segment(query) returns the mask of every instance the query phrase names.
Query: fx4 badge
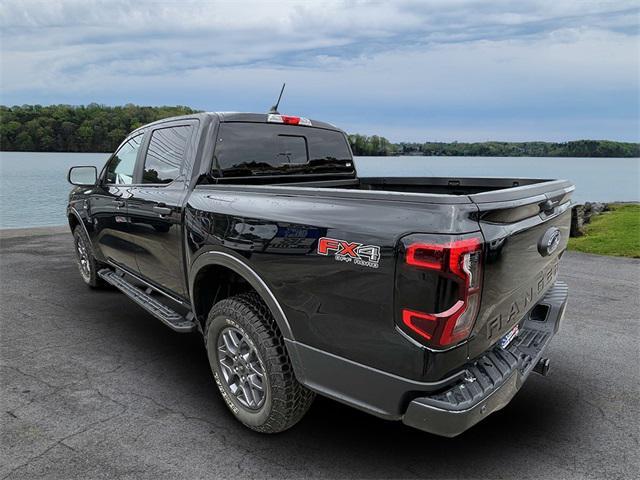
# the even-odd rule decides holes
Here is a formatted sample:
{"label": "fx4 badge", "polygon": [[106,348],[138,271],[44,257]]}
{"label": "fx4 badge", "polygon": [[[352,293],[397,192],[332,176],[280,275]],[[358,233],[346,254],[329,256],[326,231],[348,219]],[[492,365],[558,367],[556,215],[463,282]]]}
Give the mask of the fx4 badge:
{"label": "fx4 badge", "polygon": [[336,261],[351,262],[355,264],[372,268],[378,268],[380,257],[380,247],[373,245],[366,245],[359,243],[325,237],[321,237],[318,242],[317,253],[326,256],[333,255]]}

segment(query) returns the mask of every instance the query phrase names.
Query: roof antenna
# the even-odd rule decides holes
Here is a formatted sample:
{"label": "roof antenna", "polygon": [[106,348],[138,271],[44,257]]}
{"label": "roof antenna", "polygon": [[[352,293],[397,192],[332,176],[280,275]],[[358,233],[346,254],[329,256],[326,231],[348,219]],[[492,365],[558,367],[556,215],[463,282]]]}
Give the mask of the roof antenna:
{"label": "roof antenna", "polygon": [[269,113],[274,114],[279,114],[278,109],[277,111],[283,92],[285,88],[286,83],[283,83],[283,85],[279,96],[276,104],[272,106],[269,112]]}

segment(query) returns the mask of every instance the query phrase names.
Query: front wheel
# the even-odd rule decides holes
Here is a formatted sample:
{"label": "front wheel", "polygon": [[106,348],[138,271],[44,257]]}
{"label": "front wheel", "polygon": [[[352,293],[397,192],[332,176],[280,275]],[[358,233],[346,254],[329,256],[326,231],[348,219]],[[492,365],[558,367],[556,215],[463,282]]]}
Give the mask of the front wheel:
{"label": "front wheel", "polygon": [[257,294],[251,293],[225,299],[215,304],[208,315],[205,333],[209,361],[217,385],[228,407],[237,419],[249,428],[262,433],[279,433],[295,425],[305,414],[313,401],[314,393],[302,386],[296,379],[280,332],[268,308]]}
{"label": "front wheel", "polygon": [[96,288],[104,286],[104,282],[97,274],[98,269],[102,266],[95,258],[90,240],[83,229],[81,225],[77,225],[73,231],[74,242],[78,267],[83,280],[90,288]]}

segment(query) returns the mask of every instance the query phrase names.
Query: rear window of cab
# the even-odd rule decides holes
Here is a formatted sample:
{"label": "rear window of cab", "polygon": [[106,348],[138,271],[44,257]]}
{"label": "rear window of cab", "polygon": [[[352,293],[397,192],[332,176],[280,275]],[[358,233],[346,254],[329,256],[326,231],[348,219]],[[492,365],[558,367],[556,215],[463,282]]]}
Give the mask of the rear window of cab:
{"label": "rear window of cab", "polygon": [[225,122],[220,125],[215,148],[212,174],[216,177],[225,178],[311,174],[349,173],[354,172],[352,156],[345,135],[338,131],[303,126],[261,123],[235,122]]}

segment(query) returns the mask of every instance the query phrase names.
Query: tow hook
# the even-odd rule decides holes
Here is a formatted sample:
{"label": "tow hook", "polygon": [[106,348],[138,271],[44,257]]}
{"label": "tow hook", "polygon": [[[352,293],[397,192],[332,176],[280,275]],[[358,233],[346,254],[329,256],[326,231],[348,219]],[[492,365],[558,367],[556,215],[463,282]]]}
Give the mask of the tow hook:
{"label": "tow hook", "polygon": [[550,359],[548,358],[541,358],[534,368],[533,371],[543,376],[547,376],[550,368]]}

